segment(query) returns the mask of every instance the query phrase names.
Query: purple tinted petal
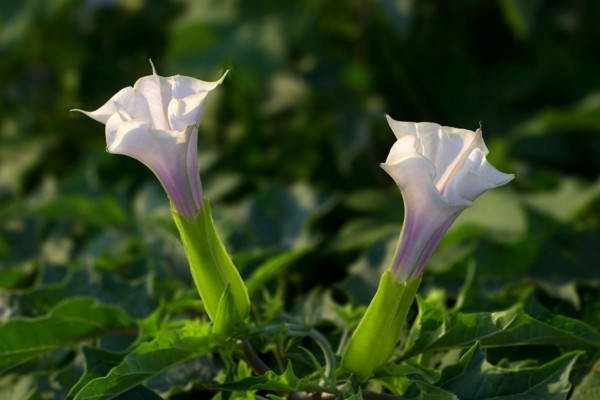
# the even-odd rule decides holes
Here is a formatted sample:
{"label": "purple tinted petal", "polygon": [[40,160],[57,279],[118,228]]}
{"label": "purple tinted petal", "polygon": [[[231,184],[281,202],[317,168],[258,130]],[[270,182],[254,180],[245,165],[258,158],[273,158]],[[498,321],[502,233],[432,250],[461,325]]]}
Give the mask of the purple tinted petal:
{"label": "purple tinted petal", "polygon": [[190,135],[186,158],[186,167],[188,180],[192,195],[197,209],[203,208],[203,196],[198,164],[197,149],[197,143],[198,129],[194,127]]}
{"label": "purple tinted petal", "polygon": [[[134,120],[130,120],[120,125],[108,150],[112,153],[127,155],[147,165],[156,175],[166,190],[169,197],[180,214],[186,218],[194,218],[198,211],[198,203],[195,199],[191,189],[190,180],[197,179],[199,184],[199,178],[197,170],[197,158],[195,173],[190,175],[187,164],[190,139],[194,128],[190,127],[186,132],[151,130],[148,123]],[[195,138],[191,141],[196,142]]]}

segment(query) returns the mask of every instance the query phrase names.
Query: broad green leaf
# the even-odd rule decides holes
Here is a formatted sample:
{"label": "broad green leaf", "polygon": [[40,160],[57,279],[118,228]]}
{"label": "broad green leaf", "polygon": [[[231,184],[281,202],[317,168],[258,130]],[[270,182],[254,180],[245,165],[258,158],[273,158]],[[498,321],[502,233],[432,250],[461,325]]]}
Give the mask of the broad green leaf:
{"label": "broad green leaf", "polygon": [[95,225],[104,226],[126,226],[130,221],[127,212],[117,201],[115,197],[107,195],[96,197],[74,194],[58,196],[46,202],[35,207],[32,212],[37,215],[61,221],[71,221],[84,222]]}
{"label": "broad green leaf", "polygon": [[581,352],[574,352],[568,353],[546,364],[537,367],[510,369],[499,368],[487,362],[485,353],[479,344],[476,344],[461,358],[457,364],[446,368],[442,371],[442,375],[436,386],[453,393],[461,400],[475,400],[482,399],[491,400],[510,399],[535,400],[539,399],[556,400],[565,400],[570,389],[569,376],[570,371]]}
{"label": "broad green leaf", "polygon": [[478,340],[485,346],[546,345],[567,346],[581,348],[600,348],[600,334],[592,328],[577,320],[558,315],[553,315],[538,304],[530,295],[523,304],[518,304],[504,311],[476,313],[462,313],[455,311],[448,312],[438,308],[426,301],[419,300],[419,314],[408,339],[404,357],[409,357],[413,355],[428,351],[472,346]]}
{"label": "broad green leaf", "polygon": [[174,365],[210,352],[212,343],[209,324],[196,321],[186,321],[182,328],[172,331],[165,328],[159,332],[157,337],[150,342],[142,344],[124,357],[121,363],[111,369],[108,375],[91,380],[75,395],[75,400],[108,400],[141,383],[151,377]]}
{"label": "broad green leaf", "polygon": [[65,298],[76,296],[89,296],[99,299],[102,303],[122,304],[124,310],[134,317],[142,318],[148,315],[156,304],[156,300],[152,298],[151,281],[145,277],[131,281],[125,281],[121,279],[113,272],[104,271],[89,267],[83,268],[70,268],[65,278],[58,282],[37,286],[20,293],[10,294],[8,300],[0,299],[0,309],[7,307],[16,308],[19,314],[25,316],[37,316],[45,313]]}
{"label": "broad green leaf", "polygon": [[571,397],[570,396],[570,400],[581,400],[600,399],[600,362],[599,360],[592,368],[588,375],[586,375],[579,385],[575,388]]}
{"label": "broad green leaf", "polygon": [[134,324],[133,320],[122,310],[112,305],[102,305],[93,299],[84,297],[75,297],[64,301],[58,305],[46,316],[35,318],[20,318],[10,320],[0,326],[0,370],[10,367],[49,351],[84,340],[132,328]]}
{"label": "broad green leaf", "polygon": [[572,220],[583,210],[584,210],[596,201],[600,195],[600,179],[592,185],[578,181],[574,179],[562,179],[559,186],[552,191],[540,192],[529,195],[524,198],[525,203],[537,210],[552,217],[561,222],[568,222]]}
{"label": "broad green leaf", "polygon": [[85,360],[85,370],[79,381],[71,389],[66,399],[72,399],[87,383],[96,378],[104,376],[114,367],[122,361],[126,354],[106,351],[102,349],[92,347],[84,346],[82,350]]}
{"label": "broad green leaf", "polygon": [[474,226],[482,229],[474,230],[474,234],[481,235],[481,230],[497,242],[513,242],[522,236],[526,230],[526,216],[520,198],[513,192],[507,189],[498,189],[488,192],[483,195],[470,207],[465,210],[451,227],[447,235],[453,235],[454,233],[467,227]]}

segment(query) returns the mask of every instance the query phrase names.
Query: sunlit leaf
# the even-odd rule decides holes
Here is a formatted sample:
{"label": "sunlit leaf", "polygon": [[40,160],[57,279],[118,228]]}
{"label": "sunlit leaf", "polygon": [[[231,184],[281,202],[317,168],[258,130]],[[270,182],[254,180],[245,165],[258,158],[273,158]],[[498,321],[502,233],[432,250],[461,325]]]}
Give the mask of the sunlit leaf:
{"label": "sunlit leaf", "polygon": [[210,326],[206,323],[202,323],[195,321],[187,321],[181,329],[173,330],[165,329],[159,332],[157,337],[152,341],[142,344],[124,357],[120,363],[110,370],[108,375],[91,380],[76,394],[75,400],[105,400],[110,399],[141,383],[151,377],[174,365],[210,352],[211,346]]}
{"label": "sunlit leaf", "polygon": [[74,297],[64,301],[55,307],[48,315],[34,319],[22,318],[16,318],[8,321],[0,326],[0,370],[10,367],[49,351],[84,340],[112,333],[116,333],[133,328],[133,320],[119,308],[109,305],[102,305],[93,299],[84,297]]}

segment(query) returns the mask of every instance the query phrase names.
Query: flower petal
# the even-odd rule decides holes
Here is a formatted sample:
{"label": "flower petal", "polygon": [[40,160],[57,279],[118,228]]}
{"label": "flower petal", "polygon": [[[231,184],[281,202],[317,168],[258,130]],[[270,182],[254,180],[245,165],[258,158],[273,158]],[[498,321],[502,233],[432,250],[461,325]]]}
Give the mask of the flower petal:
{"label": "flower petal", "polygon": [[386,160],[386,164],[393,164],[401,159],[405,156],[409,154],[416,153],[416,138],[413,136],[404,136],[397,140],[392,147],[390,151]]}
{"label": "flower petal", "polygon": [[473,201],[486,191],[505,184],[514,178],[514,174],[505,174],[499,171],[488,162],[485,156],[485,152],[479,149],[475,149],[468,157],[463,167],[449,183],[447,193],[448,200],[452,202]]}
{"label": "flower petal", "polygon": [[168,106],[172,93],[171,85],[167,78],[164,78],[157,75],[151,75],[140,78],[134,85],[134,90],[140,94],[146,102],[149,115],[148,121],[152,121],[152,129],[170,130],[171,128],[168,122],[167,112]]}
{"label": "flower petal", "polygon": [[[191,138],[195,137],[193,126],[183,132],[158,130],[153,130],[147,122],[131,120],[122,123],[117,130],[110,145],[107,150],[112,153],[126,155],[136,159],[146,165],[154,172],[161,182],[179,213],[186,218],[194,218],[200,206],[192,192],[193,187],[199,188],[199,183],[189,183],[196,179],[200,180],[196,169],[196,174],[189,174],[188,165],[190,142],[197,142]],[[107,124],[107,137],[109,133]]]}
{"label": "flower petal", "polygon": [[381,167],[391,176],[401,189],[401,190],[416,183],[418,184],[422,184],[428,181],[432,182],[432,178],[435,174],[435,166],[427,159],[420,154],[415,152],[404,155],[390,163],[386,162],[381,164]]}
{"label": "flower petal", "polygon": [[400,139],[405,136],[410,136],[417,137],[416,124],[413,122],[409,122],[397,121],[392,118],[386,114],[386,118],[388,123],[397,139]]}
{"label": "flower petal", "polygon": [[172,97],[179,99],[183,99],[201,92],[207,92],[212,90],[222,83],[229,71],[226,71],[219,80],[212,82],[204,81],[190,77],[177,75],[167,78],[172,88]]}
{"label": "flower petal", "polygon": [[199,175],[199,170],[197,152],[198,128],[195,126],[188,126],[187,129],[189,133],[188,145],[186,157],[186,169],[191,190],[194,201],[198,208],[202,207],[204,199],[203,200],[202,188],[200,179],[196,179]]}
{"label": "flower petal", "polygon": [[405,218],[398,250],[392,269],[394,274],[401,280],[406,280],[418,276],[426,261],[427,251],[432,240],[441,240],[439,232],[449,227],[448,221],[456,217],[467,205],[449,203],[442,196],[434,185],[432,177],[435,172],[435,168],[431,162],[417,152],[405,156],[400,161],[393,164],[382,164],[383,168],[389,173],[399,186],[402,192],[405,206]]}
{"label": "flower petal", "polygon": [[168,107],[168,118],[171,128],[177,130],[182,130],[191,125],[198,125],[205,108],[205,102],[208,92],[202,92],[197,94],[189,96],[183,99],[172,98]]}
{"label": "flower petal", "polygon": [[126,87],[113,96],[108,102],[96,110],[90,112],[77,109],[71,110],[80,112],[93,119],[104,124],[106,124],[109,119],[117,110],[115,103],[119,103],[122,109],[125,109],[133,118],[138,119],[145,120],[150,118],[145,100],[131,87]]}

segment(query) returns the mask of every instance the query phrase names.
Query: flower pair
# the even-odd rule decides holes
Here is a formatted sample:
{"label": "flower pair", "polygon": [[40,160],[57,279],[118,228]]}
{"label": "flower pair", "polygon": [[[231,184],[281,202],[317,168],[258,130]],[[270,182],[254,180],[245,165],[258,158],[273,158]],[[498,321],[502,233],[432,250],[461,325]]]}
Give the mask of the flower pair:
{"label": "flower pair", "polygon": [[[410,305],[418,287],[424,266],[442,237],[461,212],[484,192],[509,182],[514,175],[501,173],[487,162],[488,151],[483,140],[481,130],[474,131],[445,127],[431,123],[397,122],[388,116],[388,122],[397,139],[382,167],[395,181],[402,192],[405,208],[405,218],[395,258],[388,272],[384,274],[377,292],[353,336],[342,358],[343,367],[365,379],[374,370],[385,364],[394,350]],[[223,81],[225,74],[217,82],[207,82],[184,76],[159,77],[153,69],[153,74],[139,79],[134,86],[123,89],[96,111],[82,113],[106,125],[107,152],[130,156],[144,163],[158,176],[173,205],[173,216],[181,234],[191,267],[193,277],[211,320],[218,319],[221,314],[226,315],[223,320],[238,321],[248,315],[249,303],[246,287],[216,234],[208,205],[204,200],[198,171],[197,150],[198,125],[204,111],[207,95]]]}

